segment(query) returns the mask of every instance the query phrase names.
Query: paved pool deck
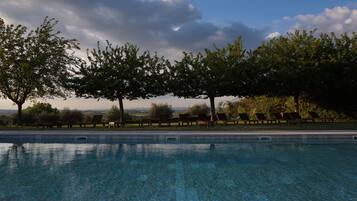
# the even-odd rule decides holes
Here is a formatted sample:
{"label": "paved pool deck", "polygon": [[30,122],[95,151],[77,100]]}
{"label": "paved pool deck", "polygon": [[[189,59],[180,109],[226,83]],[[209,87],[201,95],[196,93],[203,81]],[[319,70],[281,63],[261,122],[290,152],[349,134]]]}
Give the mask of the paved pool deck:
{"label": "paved pool deck", "polygon": [[18,142],[25,143],[107,143],[197,143],[257,143],[303,143],[301,144],[312,143],[324,144],[332,143],[337,144],[342,143],[357,144],[357,131],[342,130],[324,130],[318,131],[314,130],[284,131],[286,130],[274,131],[113,131],[79,130],[42,130],[38,131],[32,130],[2,130],[0,133],[0,143],[14,143]]}
{"label": "paved pool deck", "polygon": [[106,131],[102,130],[0,130],[0,136],[7,135],[5,136],[13,135],[11,136],[24,135],[63,135],[67,136],[90,135],[90,136],[97,135],[119,135],[117,136],[126,135],[130,135],[134,136],[138,135],[153,136],[185,136],[190,135],[205,136],[209,135],[211,136],[238,135],[236,136],[243,135],[285,135],[289,136],[296,135],[357,135],[357,130],[285,130],[263,131],[116,131],[110,130]]}

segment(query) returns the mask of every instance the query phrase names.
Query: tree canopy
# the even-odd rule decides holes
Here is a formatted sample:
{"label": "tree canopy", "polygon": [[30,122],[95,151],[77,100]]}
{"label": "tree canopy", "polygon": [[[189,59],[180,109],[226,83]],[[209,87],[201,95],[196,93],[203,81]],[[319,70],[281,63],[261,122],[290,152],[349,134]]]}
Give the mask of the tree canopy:
{"label": "tree canopy", "polygon": [[237,79],[241,79],[239,77],[235,77],[239,71],[245,58],[245,51],[242,47],[240,38],[238,38],[235,43],[224,48],[214,48],[214,50],[206,49],[204,54],[200,53],[194,54],[185,52],[182,60],[176,62],[176,63],[171,69],[171,78],[170,91],[176,96],[187,98],[209,98],[211,107],[211,119],[214,120],[215,116],[215,98],[227,95],[232,95],[233,91],[234,91],[235,96],[241,87],[238,84]]}
{"label": "tree canopy", "polygon": [[5,24],[0,18],[0,90],[3,96],[14,102],[18,107],[19,122],[21,122],[21,117],[22,105],[29,99],[59,96],[57,97],[65,97],[65,91],[66,81],[70,74],[68,70],[70,66],[76,63],[77,59],[74,55],[74,50],[79,48],[77,41],[73,39],[67,39],[62,36],[60,32],[55,30],[55,26],[57,23],[56,19],[45,18],[42,24],[33,30],[28,30],[28,28],[22,25]]}
{"label": "tree canopy", "polygon": [[0,96],[10,100],[18,106],[18,122],[21,122],[22,105],[30,99],[60,97],[64,97],[72,91],[79,97],[105,99],[119,102],[120,116],[119,121],[125,122],[123,100],[147,99],[153,97],[168,94],[185,98],[209,98],[211,117],[215,121],[215,98],[223,96],[248,97],[266,96],[271,97],[293,97],[296,111],[300,111],[300,102],[309,101],[324,108],[352,114],[357,112],[357,33],[346,33],[338,36],[333,33],[323,33],[319,34],[315,31],[298,30],[284,35],[267,40],[254,50],[247,51],[243,47],[241,38],[221,48],[216,47],[196,53],[184,51],[182,59],[171,65],[169,61],[147,51],[141,51],[138,46],[127,43],[121,46],[113,46],[108,40],[104,47],[98,42],[98,46],[91,50],[87,50],[87,60],[81,59],[75,56],[75,51],[79,49],[79,43],[74,39],[66,39],[56,28],[57,20],[46,17],[41,25],[32,30],[22,25],[6,24],[0,17]]}
{"label": "tree canopy", "polygon": [[148,51],[144,51],[141,53],[138,47],[128,43],[122,46],[113,46],[108,40],[106,46],[103,50],[99,43],[97,49],[94,49],[88,53],[88,62],[83,62],[80,68],[75,71],[75,76],[71,83],[76,93],[76,95],[81,97],[104,98],[113,101],[118,99],[121,116],[120,121],[124,122],[124,112],[123,101],[124,99],[133,100],[141,98],[144,99],[167,93],[167,89],[166,84],[167,80],[165,78],[169,62],[163,58],[156,55],[151,55]]}
{"label": "tree canopy", "polygon": [[321,34],[319,38],[320,44],[318,51],[319,56],[318,65],[318,71],[315,84],[311,86],[309,94],[309,99],[323,107],[333,109],[340,112],[344,112],[348,114],[357,113],[357,101],[356,103],[357,95],[357,33],[352,34],[345,34],[338,36],[334,34]]}
{"label": "tree canopy", "polygon": [[357,92],[356,84],[357,74],[357,53],[356,55],[357,39],[356,34],[345,34],[338,36],[334,34],[318,34],[313,31],[309,32],[305,31],[296,31],[286,35],[274,38],[264,43],[255,50],[253,56],[254,60],[259,67],[258,73],[262,75],[259,83],[265,86],[257,95],[262,95],[286,97],[290,96],[294,97],[296,110],[299,111],[300,96],[326,108],[344,111],[357,111],[355,100]]}
{"label": "tree canopy", "polygon": [[265,82],[259,84],[265,84],[266,88],[263,93],[270,96],[291,96],[295,98],[296,111],[299,111],[299,97],[305,95],[316,79],[317,69],[318,50],[319,40],[314,36],[314,32],[298,31],[293,33],[289,33],[286,35],[271,39],[260,46],[254,51],[255,57],[258,61],[258,65],[263,66],[267,69]]}

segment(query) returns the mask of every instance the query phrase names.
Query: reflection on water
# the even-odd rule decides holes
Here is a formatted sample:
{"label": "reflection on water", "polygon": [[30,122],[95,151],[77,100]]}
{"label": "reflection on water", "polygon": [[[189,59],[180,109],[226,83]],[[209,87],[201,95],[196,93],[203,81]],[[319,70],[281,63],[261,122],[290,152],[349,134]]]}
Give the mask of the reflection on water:
{"label": "reflection on water", "polygon": [[[261,144],[237,144],[231,145],[199,144],[189,145],[185,144],[181,145],[173,144],[96,144],[42,144],[38,143],[26,144],[0,144],[0,164],[10,163],[9,169],[16,168],[18,163],[25,163],[26,161],[30,163],[38,163],[59,165],[82,159],[89,157],[93,157],[97,159],[114,159],[120,157],[123,161],[128,155],[129,152],[131,156],[150,157],[154,154],[161,157],[168,158],[173,157],[177,154],[185,152],[193,152],[199,154],[206,154],[212,151],[216,151],[218,153],[232,150],[250,152],[273,151],[286,150],[303,151],[307,150],[312,146],[295,144],[282,146]],[[217,146],[219,149],[215,150]]]}
{"label": "reflection on water", "polygon": [[357,145],[305,145],[235,144],[200,144],[196,145],[180,144],[34,144],[0,144],[0,200],[131,200],[135,201],[144,200],[263,200],[356,200],[357,194]]}

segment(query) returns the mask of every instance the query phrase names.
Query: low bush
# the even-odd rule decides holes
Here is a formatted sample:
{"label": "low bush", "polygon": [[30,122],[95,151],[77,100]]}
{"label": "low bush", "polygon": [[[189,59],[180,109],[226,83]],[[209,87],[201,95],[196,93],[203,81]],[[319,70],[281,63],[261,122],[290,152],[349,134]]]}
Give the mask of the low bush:
{"label": "low bush", "polygon": [[171,106],[167,104],[154,104],[154,102],[151,106],[151,108],[149,110],[149,117],[152,118],[157,119],[163,117],[167,118],[172,117],[174,111],[173,110]]}
{"label": "low bush", "polygon": [[[108,122],[113,121],[119,121],[120,119],[120,109],[116,106],[114,105],[106,112],[105,117],[105,118]],[[124,113],[124,119],[127,120],[131,120],[132,118],[128,113]]]}
{"label": "low bush", "polygon": [[59,119],[61,123],[75,124],[76,123],[82,123],[84,119],[84,113],[78,110],[71,110],[67,108],[64,108],[60,113],[60,117]]}
{"label": "low bush", "polygon": [[50,112],[52,113],[47,112],[43,112],[37,115],[35,123],[41,125],[51,124],[55,124],[58,123],[59,117],[59,113]]}
{"label": "low bush", "polygon": [[190,107],[189,107],[187,112],[192,115],[208,114],[210,110],[210,108],[206,105],[208,104],[197,104],[195,105],[194,105]]}
{"label": "low bush", "polygon": [[1,115],[0,118],[0,126],[6,126],[11,124],[12,120],[11,116],[3,115]]}
{"label": "low bush", "polygon": [[[57,123],[57,122],[59,118],[59,111],[55,108],[54,108],[48,103],[34,103],[33,105],[23,110],[21,122],[24,125],[45,124],[53,123]],[[18,121],[18,117],[17,114],[13,114],[13,122],[15,125]]]}

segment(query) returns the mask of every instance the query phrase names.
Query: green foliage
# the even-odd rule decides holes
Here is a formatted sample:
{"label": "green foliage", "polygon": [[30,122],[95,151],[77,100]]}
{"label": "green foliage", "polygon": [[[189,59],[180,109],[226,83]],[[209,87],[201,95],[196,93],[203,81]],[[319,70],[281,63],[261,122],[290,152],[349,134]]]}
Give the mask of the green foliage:
{"label": "green foliage", "polygon": [[351,115],[357,115],[357,101],[356,103],[357,95],[357,33],[352,34],[345,34],[338,36],[334,34],[321,34],[319,38],[320,42],[319,51],[320,52],[318,62],[318,71],[315,84],[310,88],[309,95],[309,99],[326,108],[330,108]]}
{"label": "green foliage", "polygon": [[60,117],[58,113],[43,112],[41,113],[36,115],[35,118],[35,124],[44,125],[49,125],[49,124],[53,125],[57,123],[58,123],[58,121]]}
{"label": "green foliage", "polygon": [[73,124],[75,123],[79,123],[83,122],[84,118],[84,114],[81,111],[77,110],[71,110],[67,108],[64,108],[60,113],[60,122],[65,123]]}
{"label": "green foliage", "polygon": [[167,104],[155,104],[153,103],[150,108],[149,110],[149,114],[150,118],[157,119],[163,118],[167,118],[172,117],[174,111],[173,110],[171,106]]}
{"label": "green foliage", "polygon": [[[48,103],[44,103],[38,102],[40,103],[35,103],[31,106],[27,107],[23,112],[21,120],[22,124],[27,125],[40,124],[55,123],[58,121],[59,117],[59,111],[55,108],[54,108]],[[18,115],[14,116],[14,123],[18,122]]]}
{"label": "green foliage", "polygon": [[[173,94],[180,97],[191,98],[199,98],[218,97],[226,95],[231,95],[232,82],[234,73],[237,73],[235,68],[242,67],[246,56],[245,51],[241,46],[241,40],[239,39],[233,44],[221,49],[217,48],[213,50],[206,49],[204,54],[199,53],[195,55],[192,53],[184,53],[182,60],[176,61],[175,65],[171,67],[171,78],[170,89]],[[235,84],[235,88],[240,87]]]}
{"label": "green foliage", "polygon": [[[119,121],[120,119],[120,110],[117,106],[113,105],[106,113],[106,118],[108,122],[113,121]],[[130,120],[131,118],[131,116],[127,113],[125,113],[125,118],[126,120]]]}
{"label": "green foliage", "polygon": [[[272,39],[258,47],[254,52],[251,59],[253,64],[259,69],[257,75],[264,75],[256,77],[258,81],[252,88],[261,89],[254,95],[262,95],[286,97],[293,96],[296,110],[299,109],[300,98],[306,99],[328,109],[333,109],[338,111],[352,114],[357,112],[356,94],[357,90],[357,33],[338,35],[332,34],[322,34],[318,35],[314,32],[301,31],[297,31],[280,37]],[[259,87],[259,84],[266,87]]]}
{"label": "green foliage", "polygon": [[207,114],[209,113],[210,109],[207,105],[208,104],[198,104],[194,105],[188,108],[188,113],[192,115]]}
{"label": "green foliage", "polygon": [[19,116],[21,116],[22,104],[29,99],[58,96],[63,97],[66,95],[64,89],[67,79],[70,75],[68,71],[70,65],[75,64],[78,59],[72,55],[74,49],[78,49],[77,41],[72,39],[66,39],[60,35],[60,32],[54,30],[57,21],[53,19],[45,18],[42,24],[34,30],[28,30],[28,28],[22,25],[6,25],[2,19],[0,19],[0,90],[4,97],[9,99],[18,105]]}
{"label": "green foliage", "polygon": [[[256,96],[258,97],[244,98],[237,101],[231,102],[233,101],[228,101],[220,104],[219,111],[220,112],[226,113],[229,117],[234,118],[238,117],[238,113],[247,113],[251,118],[255,118],[255,113],[262,113],[266,114],[268,118],[274,118],[273,114],[283,112],[293,112],[295,109],[295,105],[294,101],[292,97],[288,98],[271,97],[263,96]],[[312,103],[305,99],[301,99],[300,102],[301,107],[300,114],[305,118],[309,117],[308,111],[313,111],[317,112],[320,116],[336,118],[347,118],[344,114],[337,113],[333,111],[324,109],[313,103]]]}
{"label": "green foliage", "polygon": [[[77,40],[64,38],[55,28],[57,23],[54,19],[46,18],[40,26],[32,30],[22,25],[6,24],[0,17],[0,95],[14,102],[18,107],[18,116],[14,122],[22,123],[44,122],[46,118],[51,122],[55,121],[58,111],[45,103],[40,103],[26,109],[22,116],[22,106],[27,100],[48,97],[65,97],[70,90],[74,90],[77,96],[89,98],[103,98],[119,102],[119,109],[114,107],[108,112],[107,119],[125,121],[123,100],[145,99],[166,94],[187,98],[209,98],[212,119],[215,115],[215,97],[232,96],[242,98],[236,103],[226,103],[220,106],[220,110],[232,117],[243,111],[252,114],[258,111],[269,114],[278,111],[296,110],[306,115],[306,108],[318,110],[322,113],[332,110],[352,116],[357,113],[357,33],[352,33],[339,35],[322,33],[318,34],[314,31],[297,31],[268,40],[253,51],[246,51],[242,46],[241,38],[222,48],[205,49],[203,53],[184,53],[183,58],[172,66],[168,60],[146,51],[140,51],[138,47],[128,43],[122,46],[114,46],[108,42],[104,48],[98,43],[98,47],[87,52],[88,63],[74,56],[74,51],[79,49]],[[59,120],[68,122],[83,121],[83,114],[79,111],[63,110]]]}
{"label": "green foliage", "polygon": [[6,126],[11,124],[12,123],[12,119],[11,116],[3,115],[1,115],[0,118],[0,126]]}
{"label": "green foliage", "polygon": [[102,98],[108,99],[113,101],[118,99],[121,115],[121,120],[124,121],[124,114],[123,99],[134,100],[140,98],[144,99],[167,93],[166,83],[168,79],[166,77],[167,66],[169,66],[169,62],[166,60],[156,55],[150,55],[149,51],[140,52],[138,47],[128,43],[122,46],[113,47],[108,41],[106,46],[103,50],[98,42],[98,49],[93,49],[88,55],[89,64],[82,63],[84,64],[74,73],[77,75],[72,81],[72,88],[74,88],[77,96],[85,97]]}
{"label": "green foliage", "polygon": [[[27,112],[23,112],[21,118],[21,124],[24,125],[33,125],[35,122],[35,115]],[[17,114],[12,116],[12,120],[13,124],[19,124],[19,116]]]}
{"label": "green foliage", "polygon": [[47,103],[43,103],[39,102],[40,103],[35,103],[31,106],[24,109],[24,112],[31,113],[29,114],[34,114],[36,115],[42,113],[58,113],[58,111],[55,107],[54,109],[51,104]]}
{"label": "green foliage", "polygon": [[293,33],[288,33],[287,35],[274,38],[264,43],[254,51],[254,57],[257,61],[258,65],[263,66],[269,70],[264,84],[269,88],[264,90],[263,94],[270,96],[293,96],[296,101],[296,110],[299,110],[299,97],[304,96],[312,85],[317,72],[316,59],[319,53],[318,50],[319,40],[314,36],[314,32],[296,31]]}
{"label": "green foliage", "polygon": [[243,95],[245,91],[245,82],[237,79],[244,79],[243,77],[239,77],[241,74],[246,62],[246,52],[242,47],[240,37],[236,42],[224,48],[216,48],[213,50],[206,49],[204,54],[199,53],[195,55],[192,53],[184,53],[184,56],[181,61],[176,61],[176,64],[171,69],[170,91],[176,96],[187,98],[209,98],[212,118],[215,116],[215,97],[219,97],[227,95]]}
{"label": "green foliage", "polygon": [[88,113],[87,111],[85,114],[84,112],[83,119],[83,123],[91,123],[93,118],[94,114],[91,112]]}
{"label": "green foliage", "polygon": [[13,119],[13,118],[10,117],[12,116],[5,115],[1,115],[0,118],[0,126],[6,126],[11,124]]}

